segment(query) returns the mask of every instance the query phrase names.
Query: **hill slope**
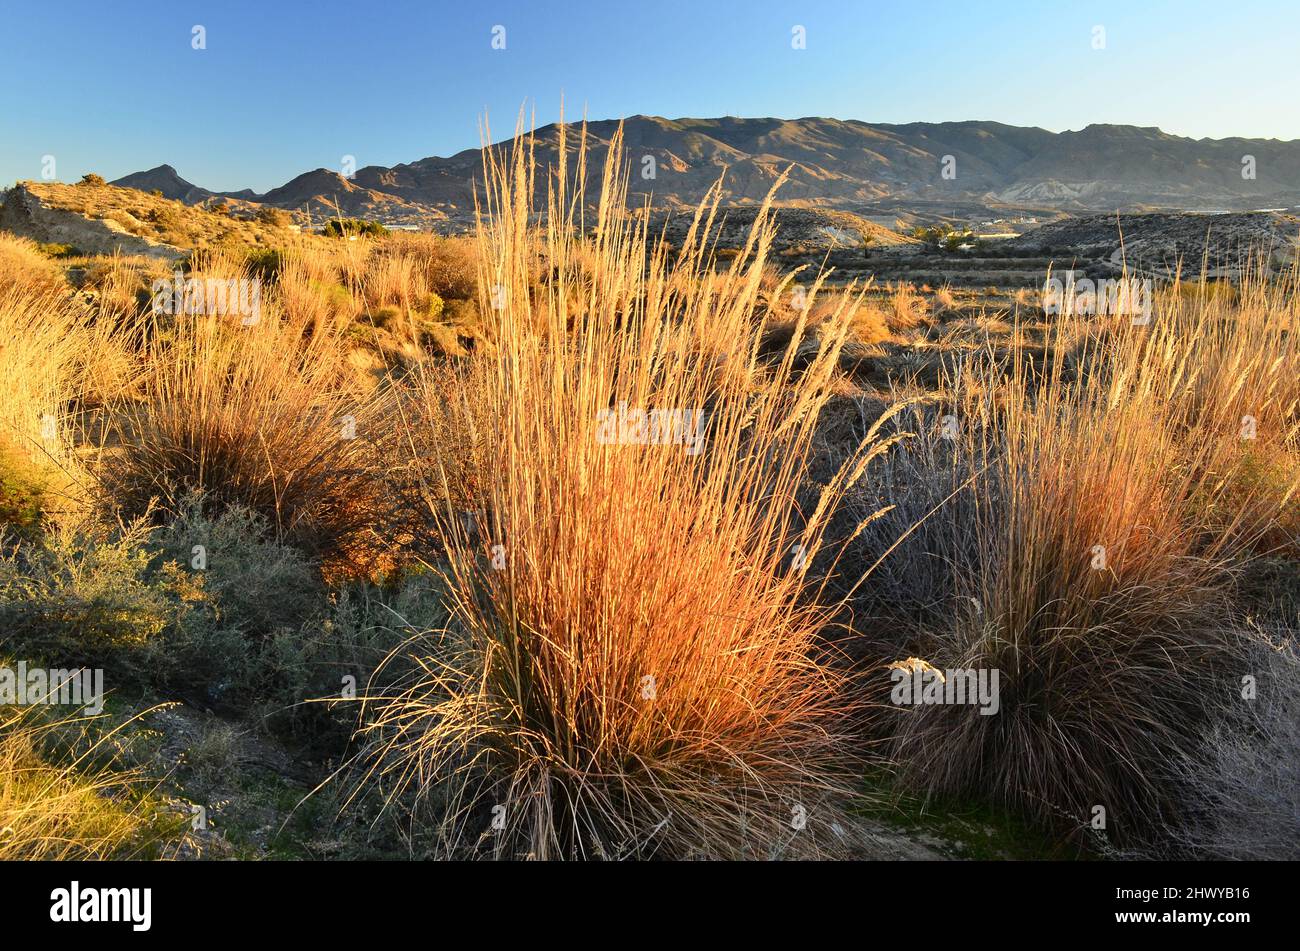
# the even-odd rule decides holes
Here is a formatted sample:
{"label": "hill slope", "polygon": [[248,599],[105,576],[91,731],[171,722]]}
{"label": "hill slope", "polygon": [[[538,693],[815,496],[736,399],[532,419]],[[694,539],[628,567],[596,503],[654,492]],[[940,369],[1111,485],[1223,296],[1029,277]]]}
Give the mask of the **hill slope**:
{"label": "hill slope", "polygon": [[[637,115],[624,122],[624,145],[632,172],[632,200],[662,208],[694,206],[721,177],[725,204],[745,205],[760,202],[783,171],[789,174],[777,200],[787,206],[862,210],[886,201],[995,204],[1048,208],[1076,213],[1125,209],[1249,210],[1300,205],[1300,142],[1256,139],[1195,140],[1144,127],[1093,124],[1080,131],[1060,133],[982,121],[890,125],[822,118],[750,118],[676,119]],[[419,216],[465,219],[472,213],[474,181],[482,179],[482,150],[470,149],[449,157],[431,157],[390,167],[368,165],[349,179],[325,168],[306,173],[263,195],[231,194],[293,209],[339,206],[343,212],[394,220]],[[161,189],[165,195],[189,202],[211,193],[180,178],[168,165],[117,180],[119,184]],[[589,163],[599,166],[619,123],[607,120],[588,123]],[[537,130],[536,151],[543,168],[558,158],[557,126]],[[572,128],[567,147],[577,150],[577,128]]]}
{"label": "hill slope", "polygon": [[281,243],[287,233],[283,228],[256,220],[249,210],[236,206],[220,213],[186,205],[179,201],[109,184],[102,185],[20,182],[6,193],[0,208],[0,229],[43,243],[67,245],[84,254],[109,254],[117,252],[167,258],[176,257],[191,250],[227,245],[240,248]]}

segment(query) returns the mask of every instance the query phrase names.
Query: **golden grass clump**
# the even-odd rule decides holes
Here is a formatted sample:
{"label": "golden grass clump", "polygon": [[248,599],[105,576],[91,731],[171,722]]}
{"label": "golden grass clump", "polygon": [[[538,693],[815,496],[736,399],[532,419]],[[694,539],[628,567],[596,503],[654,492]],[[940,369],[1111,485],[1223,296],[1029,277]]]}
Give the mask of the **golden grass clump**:
{"label": "golden grass clump", "polygon": [[[1018,346],[1005,380],[990,372],[964,386],[978,396],[957,402],[963,433],[954,450],[973,471],[973,530],[981,551],[960,592],[976,604],[948,631],[934,634],[926,659],[941,668],[999,669],[1002,708],[995,717],[954,706],[923,707],[903,719],[894,750],[910,780],[935,793],[984,796],[1054,826],[1064,821],[1085,829],[1100,805],[1109,815],[1108,835],[1131,841],[1157,837],[1162,823],[1177,816],[1180,794],[1170,777],[1236,670],[1241,643],[1227,608],[1234,571],[1293,517],[1300,468],[1296,462],[1296,382],[1300,377],[1292,287],[1248,284],[1239,307],[1223,297],[1160,296],[1150,325],[1089,326],[1079,373],[1067,378],[1059,361],[1035,369]],[[1272,482],[1249,481],[1261,443],[1290,462]],[[1243,440],[1240,421],[1251,410],[1259,420],[1257,437]]]}
{"label": "golden grass clump", "polygon": [[900,282],[890,288],[887,304],[886,319],[888,327],[895,332],[900,332],[914,328],[927,320],[929,316],[929,307],[924,297],[911,283]]}
{"label": "golden grass clump", "polygon": [[[814,428],[847,333],[846,311],[824,320],[817,352],[791,384],[784,384],[803,335],[802,321],[775,373],[761,364],[760,286],[773,232],[770,218],[760,214],[744,252],[716,271],[707,253],[717,196],[697,210],[695,224],[675,260],[624,212],[627,179],[612,148],[597,209],[584,208],[585,152],[575,171],[562,163],[549,183],[546,226],[531,224],[534,167],[526,141],[517,138],[512,155],[488,160],[488,201],[480,226],[483,304],[498,351],[487,367],[488,405],[480,424],[486,459],[484,507],[465,532],[447,484],[429,501],[453,542],[445,571],[452,629],[417,638],[401,656],[416,672],[401,688],[373,698],[368,731],[376,753],[367,774],[444,803],[440,826],[448,852],[481,849],[498,856],[570,857],[818,854],[842,844],[843,801],[856,762],[845,736],[855,706],[842,671],[818,636],[827,616],[808,571],[833,504],[883,446],[868,440],[809,508],[798,505]],[[550,276],[540,289],[529,287],[539,259]]]}
{"label": "golden grass clump", "polygon": [[11,289],[20,288],[34,296],[44,295],[53,298],[63,298],[69,296],[70,290],[59,267],[54,261],[42,254],[35,242],[0,231],[0,292]]}
{"label": "golden grass clump", "polygon": [[6,382],[0,400],[0,508],[7,523],[16,508],[27,507],[13,493],[25,494],[18,483],[29,484],[45,496],[42,504],[62,510],[81,506],[82,470],[74,449],[79,427],[77,413],[107,385],[123,351],[112,334],[94,323],[89,312],[72,299],[69,286],[43,267],[49,263],[27,241],[0,236],[0,374]]}
{"label": "golden grass clump", "polygon": [[0,438],[32,462],[57,464],[65,460],[68,448],[67,422],[78,376],[77,370],[86,342],[78,312],[64,300],[46,295],[33,294],[19,287],[0,290],[0,367],[6,383],[0,402]]}
{"label": "golden grass clump", "polygon": [[1259,551],[1283,549],[1300,554],[1300,336],[1300,270],[1270,278],[1262,269],[1248,266],[1242,281],[1230,294],[1216,284],[1200,283],[1192,293],[1178,286],[1161,299],[1153,332],[1145,346],[1131,348],[1117,376],[1117,385],[1144,375],[1157,377],[1162,391],[1157,396],[1163,415],[1182,443],[1192,448],[1200,484],[1196,499],[1209,510],[1210,531],[1229,541],[1248,541]]}
{"label": "golden grass clump", "polygon": [[[153,335],[146,350],[142,397],[116,406],[113,439],[99,459],[99,474],[109,499],[128,516],[143,515],[158,501],[162,512],[173,511],[191,490],[202,491],[211,504],[237,503],[261,515],[282,535],[321,555],[337,556],[383,520],[373,451],[384,430],[384,392],[354,393],[346,366],[347,348],[343,335],[328,327],[308,326],[282,315],[273,296],[266,296],[256,320],[234,315],[177,315],[167,331]],[[249,280],[251,275],[234,263],[209,260],[200,277],[213,276],[221,280]]]}

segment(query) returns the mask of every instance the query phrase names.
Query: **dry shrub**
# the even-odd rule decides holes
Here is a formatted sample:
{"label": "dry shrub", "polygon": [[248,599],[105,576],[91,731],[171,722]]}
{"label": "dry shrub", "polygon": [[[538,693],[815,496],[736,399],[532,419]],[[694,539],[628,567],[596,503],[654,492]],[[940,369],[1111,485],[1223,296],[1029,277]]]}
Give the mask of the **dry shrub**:
{"label": "dry shrub", "polygon": [[939,288],[933,292],[933,297],[936,309],[951,310],[955,310],[958,305],[955,295],[950,287],[946,286]]}
{"label": "dry shrub", "polygon": [[387,360],[400,364],[416,364],[424,358],[423,343],[446,355],[464,355],[460,339],[473,340],[479,336],[475,259],[471,241],[400,232],[373,240],[345,242],[299,239],[277,250],[274,289],[284,311],[290,321],[331,333],[354,325],[356,340],[384,353]]}
{"label": "dry shrub", "polygon": [[[1258,299],[1248,288],[1241,306],[1225,312],[1225,298],[1162,299],[1151,326],[1072,328],[1085,338],[1084,372],[1067,381],[1057,360],[1046,371],[1030,368],[1023,345],[1014,346],[1009,379],[990,369],[970,392],[986,395],[957,404],[962,433],[953,450],[975,474],[963,531],[980,539],[977,556],[957,582],[957,594],[975,604],[925,641],[926,659],[939,668],[998,669],[1001,676],[1001,711],[984,717],[974,707],[928,706],[900,716],[895,752],[912,782],[933,793],[982,796],[1051,824],[1086,826],[1096,805],[1108,810],[1108,835],[1130,842],[1159,835],[1162,823],[1178,815],[1182,793],[1174,778],[1180,758],[1193,746],[1218,675],[1237,658],[1240,645],[1226,611],[1232,572],[1292,510],[1298,469],[1277,480],[1247,481],[1261,443],[1294,461],[1297,361],[1293,299],[1285,287]],[[1241,439],[1241,417],[1250,408],[1258,415],[1258,440]]]}
{"label": "dry shrub", "polygon": [[[117,446],[103,454],[99,475],[110,499],[129,515],[143,515],[156,500],[162,513],[175,512],[190,491],[201,491],[209,504],[238,503],[265,519],[279,534],[328,557],[345,551],[382,519],[383,508],[374,475],[374,445],[385,434],[384,392],[381,388],[361,397],[347,388],[346,339],[325,327],[308,328],[279,314],[271,300],[263,300],[260,319],[246,327],[239,316],[179,316],[171,333],[159,335],[148,347],[142,400],[120,406],[116,422]],[[221,278],[248,278],[248,273],[234,268],[218,272]]]}
{"label": "dry shrub", "polygon": [[371,314],[388,307],[396,307],[403,311],[418,311],[424,308],[430,294],[445,299],[477,299],[477,259],[473,240],[466,238],[448,238],[422,233],[396,232],[374,241],[348,243],[352,247],[341,257],[342,277]]}
{"label": "dry shrub", "polygon": [[886,320],[890,330],[896,333],[911,329],[926,321],[929,315],[929,309],[924,297],[910,283],[900,282],[891,289],[888,300],[888,308],[886,312]]}
{"label": "dry shrub", "polygon": [[884,342],[894,339],[895,335],[890,325],[889,315],[878,306],[870,302],[863,302],[852,309],[850,323],[852,334],[857,341],[865,345],[870,345]]}
{"label": "dry shrub", "polygon": [[389,236],[381,243],[379,256],[400,258],[409,261],[422,289],[436,294],[445,299],[477,299],[478,254],[476,241],[469,237],[442,237],[430,234],[418,234],[397,232]]}
{"label": "dry shrub", "polygon": [[174,271],[166,262],[151,258],[127,256],[118,253],[89,259],[86,266],[83,289],[94,291],[100,319],[116,324],[135,323],[148,310],[154,281],[173,277]]}
{"label": "dry shrub", "polygon": [[983,556],[960,596],[974,598],[978,610],[963,612],[950,631],[933,639],[925,658],[937,667],[1000,670],[1001,710],[985,717],[974,707],[932,706],[903,717],[896,753],[915,782],[931,791],[956,795],[982,794],[1054,826],[1065,817],[1084,824],[1095,804],[1107,808],[1111,830],[1138,835],[1170,805],[1158,773],[1172,751],[1185,747],[1197,697],[1205,688],[1206,665],[1226,648],[1218,634],[1220,570],[1214,561],[1196,556],[1193,527],[1185,523],[1185,485],[1169,484],[1179,456],[1157,423],[1135,412],[1121,418],[1080,404],[1050,387],[1042,405],[1011,407],[994,466],[999,497],[973,514]]}
{"label": "dry shrub", "polygon": [[[762,367],[759,288],[773,233],[769,217],[760,214],[744,252],[716,271],[706,252],[717,200],[704,204],[675,264],[623,212],[627,181],[613,148],[595,218],[594,259],[581,260],[576,222],[585,167],[555,169],[545,228],[530,225],[532,167],[524,140],[507,160],[490,159],[488,204],[480,233],[482,286],[502,289],[492,329],[499,355],[486,366],[485,508],[464,532],[449,478],[436,487],[431,504],[452,544],[445,573],[452,626],[417,638],[396,658],[414,670],[410,680],[371,702],[369,773],[442,809],[437,829],[448,852],[479,849],[503,856],[563,857],[815,854],[833,846],[855,760],[845,735],[854,703],[819,634],[827,616],[807,571],[833,503],[863,471],[877,444],[868,440],[802,517],[795,504],[808,464],[812,434],[847,333],[846,311],[823,321],[817,352],[792,385],[782,385],[805,335],[802,321],[773,372]],[[703,440],[620,443],[608,427],[622,408],[704,413]],[[552,276],[538,291],[531,285],[539,258]],[[504,826],[489,834],[495,804]]]}
{"label": "dry shrub", "polygon": [[53,261],[41,253],[35,242],[5,233],[0,233],[0,293],[9,289],[20,288],[34,296],[46,295],[55,299],[66,298],[70,292],[61,268]]}
{"label": "dry shrub", "polygon": [[293,325],[311,327],[313,332],[328,336],[336,333],[351,323],[360,310],[351,291],[339,280],[336,272],[322,267],[322,253],[314,250],[292,249],[284,253],[278,276],[276,289],[279,301],[287,319]]}
{"label": "dry shrub", "polygon": [[898,340],[900,335],[918,326],[929,318],[925,300],[911,285],[901,284],[886,289],[883,296],[850,292],[846,302],[839,299],[845,297],[844,293],[824,295],[821,301],[813,307],[813,318],[811,322],[815,325],[822,316],[836,311],[842,306],[848,306],[850,328],[853,339],[866,346]]}
{"label": "dry shrub", "polygon": [[[884,457],[871,480],[864,480],[847,499],[841,519],[850,529],[884,509],[851,540],[840,563],[844,578],[838,583],[851,587],[855,629],[865,635],[861,650],[891,657],[902,648],[912,653],[920,649],[910,640],[934,629],[945,629],[971,609],[968,580],[977,573],[979,564],[988,557],[975,530],[979,507],[999,505],[999,488],[978,444],[965,453],[942,434],[943,419],[951,410],[935,405],[913,404],[894,424],[915,434]],[[868,396],[853,400],[858,417],[855,434],[860,438],[880,415],[885,405]],[[901,401],[901,388],[894,387],[894,402]]]}
{"label": "dry shrub", "polygon": [[[1229,678],[1215,697],[1217,705],[1197,745],[1180,763],[1180,778],[1189,791],[1191,820],[1181,826],[1174,838],[1174,848],[1199,859],[1235,860],[1300,859],[1300,761],[1295,754],[1300,745],[1300,648],[1295,630],[1266,634],[1252,630],[1242,676]],[[1249,694],[1243,680],[1248,673],[1254,693]]]}
{"label": "dry shrub", "polygon": [[1250,270],[1233,294],[1202,282],[1194,295],[1177,287],[1158,301],[1149,340],[1128,350],[1116,374],[1116,387],[1143,374],[1159,378],[1162,392],[1157,395],[1165,417],[1185,445],[1202,447],[1193,462],[1200,466],[1197,500],[1208,509],[1209,532],[1269,550],[1287,546],[1293,555],[1300,552],[1300,272],[1294,271],[1272,280],[1261,270]]}

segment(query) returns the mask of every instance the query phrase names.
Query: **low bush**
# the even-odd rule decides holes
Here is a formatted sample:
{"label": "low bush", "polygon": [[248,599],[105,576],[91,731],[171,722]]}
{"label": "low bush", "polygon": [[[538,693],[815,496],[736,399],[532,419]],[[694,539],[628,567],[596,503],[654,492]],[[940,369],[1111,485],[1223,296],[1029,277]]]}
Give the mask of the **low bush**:
{"label": "low bush", "polygon": [[328,237],[363,236],[373,236],[377,237],[389,234],[388,229],[376,222],[349,218],[347,219],[333,219],[327,222],[321,233]]}
{"label": "low bush", "polygon": [[1267,635],[1257,631],[1248,633],[1249,649],[1240,667],[1226,675],[1210,697],[1213,714],[1202,728],[1198,744],[1179,761],[1178,778],[1186,791],[1185,819],[1176,828],[1171,851],[1199,859],[1238,860],[1278,859],[1294,861],[1300,858],[1300,761],[1295,754],[1300,745],[1300,632],[1282,629]]}
{"label": "low bush", "polygon": [[23,539],[30,539],[40,531],[48,487],[47,476],[22,454],[12,450],[0,439],[0,531],[7,531]]}
{"label": "low bush", "polygon": [[258,221],[264,224],[283,229],[292,223],[292,216],[288,211],[268,205],[263,205],[257,211],[255,216]]}
{"label": "low bush", "polygon": [[176,620],[148,642],[139,662],[160,687],[182,690],[224,710],[241,710],[259,702],[274,705],[285,698],[300,699],[297,681],[270,658],[280,639],[295,633],[324,606],[324,588],[314,567],[297,550],[277,542],[264,519],[245,509],[231,505],[213,512],[196,493],[182,500],[177,516],[151,532],[142,544],[161,578],[182,577],[192,589],[179,591],[185,603],[177,605]]}
{"label": "low bush", "polygon": [[56,526],[40,542],[9,544],[0,559],[0,630],[4,631],[3,650],[58,663],[94,667],[120,663],[183,619],[191,603],[203,598],[202,589],[173,564],[155,569],[153,554],[147,548],[150,532],[142,520],[109,531],[90,524]]}

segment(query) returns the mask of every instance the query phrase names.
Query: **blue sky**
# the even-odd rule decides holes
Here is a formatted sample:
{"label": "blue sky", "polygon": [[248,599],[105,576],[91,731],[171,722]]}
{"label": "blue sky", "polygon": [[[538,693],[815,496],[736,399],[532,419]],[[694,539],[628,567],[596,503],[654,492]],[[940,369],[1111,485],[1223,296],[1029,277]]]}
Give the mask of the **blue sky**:
{"label": "blue sky", "polygon": [[[670,116],[827,116],[889,122],[989,119],[1062,131],[1102,121],[1152,126],[1194,137],[1257,136],[1300,140],[1300,4],[1293,0],[1126,0],[1005,0],[854,0],[586,2],[473,0],[404,2],[114,0],[110,2],[7,2],[0,34],[0,184],[40,176],[43,156],[54,155],[58,179],[73,182],[88,170],[111,178],[167,162],[192,182],[214,189],[268,189],[311,167],[338,167],[346,154],[362,165],[387,165],[479,146],[481,118],[488,114],[495,139],[511,131],[522,104],[543,123],[556,119],[563,96],[569,117],[613,118],[640,113]],[[806,28],[806,50],[791,49],[792,27]],[[193,26],[206,29],[206,50],[192,49]],[[504,25],[506,49],[492,50],[492,29]],[[1105,49],[1094,49],[1094,27],[1105,29]]]}

